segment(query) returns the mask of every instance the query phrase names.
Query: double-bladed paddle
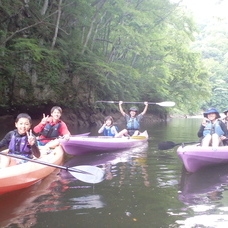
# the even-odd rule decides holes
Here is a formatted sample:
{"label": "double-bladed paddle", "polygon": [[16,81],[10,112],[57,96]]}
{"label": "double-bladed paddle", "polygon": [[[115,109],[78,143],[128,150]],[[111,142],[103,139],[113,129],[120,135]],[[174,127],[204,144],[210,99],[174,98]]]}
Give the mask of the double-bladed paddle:
{"label": "double-bladed paddle", "polygon": [[[61,136],[56,136],[58,137],[44,138],[37,139],[37,141],[48,140],[58,139],[56,138],[62,139]],[[76,137],[87,136],[91,133],[89,132],[80,134],[72,135],[70,136],[72,137]]]}
{"label": "double-bladed paddle", "polygon": [[67,171],[73,176],[79,180],[87,183],[91,183],[94,184],[99,183],[104,180],[104,176],[105,172],[100,168],[94,166],[82,165],[83,166],[68,167],[57,165],[38,160],[28,158],[13,154],[3,153],[5,152],[0,152],[0,155],[8,156],[11,157],[28,161],[36,163],[43,165],[51,166],[52,167],[62,169]]}
{"label": "double-bladed paddle", "polygon": [[[148,104],[153,104],[158,105],[164,107],[171,107],[175,106],[175,102],[169,101],[165,101],[163,102],[157,102],[159,103],[153,102],[148,102]],[[115,103],[119,103],[119,101],[96,101],[96,103],[109,103],[113,104]],[[124,102],[122,103],[131,104],[144,104],[144,102]]]}
{"label": "double-bladed paddle", "polygon": [[158,143],[158,149],[161,150],[166,150],[174,148],[175,146],[189,144],[200,143],[199,141],[191,142],[173,143],[175,142],[169,141],[166,141]]}

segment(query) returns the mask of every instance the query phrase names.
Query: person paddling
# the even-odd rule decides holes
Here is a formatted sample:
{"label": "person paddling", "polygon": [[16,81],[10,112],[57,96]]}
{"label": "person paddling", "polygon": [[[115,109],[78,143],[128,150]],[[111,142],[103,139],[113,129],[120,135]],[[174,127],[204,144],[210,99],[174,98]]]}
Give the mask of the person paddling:
{"label": "person paddling", "polygon": [[147,111],[148,107],[148,102],[144,102],[145,107],[142,113],[141,113],[137,115],[138,111],[139,110],[135,107],[131,107],[129,110],[129,115],[126,113],[124,111],[122,107],[123,101],[119,101],[119,108],[121,113],[124,117],[126,122],[126,129],[124,129],[118,133],[115,137],[120,137],[129,135],[131,136],[135,136],[139,135],[140,131],[140,122]]}
{"label": "person paddling", "polygon": [[204,118],[198,132],[198,137],[202,138],[202,142],[201,145],[204,146],[208,146],[217,147],[220,145],[222,145],[222,142],[225,138],[226,140],[227,133],[227,129],[224,123],[220,120],[219,121],[220,116],[218,111],[214,108],[210,108],[203,114]]}
{"label": "person paddling", "polygon": [[41,146],[47,145],[49,148],[53,148],[59,145],[59,139],[55,139],[62,135],[65,140],[69,140],[70,136],[70,133],[65,122],[63,122],[60,118],[62,114],[62,109],[58,106],[53,106],[51,110],[51,114],[50,118],[48,114],[46,117],[43,113],[43,117],[40,123],[33,128],[35,129],[33,129],[35,133],[39,133],[38,140],[38,145]]}
{"label": "person paddling", "polygon": [[[32,158],[34,156],[38,158],[40,157],[40,152],[37,145],[36,138],[32,133],[31,127],[32,123],[31,117],[26,113],[22,113],[17,116],[17,117],[15,121],[15,125],[16,129],[11,131],[6,134],[4,138],[0,141],[0,148],[5,147],[3,146],[8,146],[8,153],[10,154],[14,154],[19,155],[23,157]],[[26,161],[21,159],[16,159],[11,157],[5,156],[1,156],[1,168],[4,168],[9,166],[10,165],[15,165],[23,163],[28,161]]]}

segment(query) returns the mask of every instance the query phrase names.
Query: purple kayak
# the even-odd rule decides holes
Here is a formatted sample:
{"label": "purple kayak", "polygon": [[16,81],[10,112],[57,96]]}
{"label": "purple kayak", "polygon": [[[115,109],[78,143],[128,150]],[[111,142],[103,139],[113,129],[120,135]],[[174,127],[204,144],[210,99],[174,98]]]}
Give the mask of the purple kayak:
{"label": "purple kayak", "polygon": [[146,142],[148,139],[148,135],[147,131],[142,132],[139,136],[125,137],[117,138],[106,136],[83,136],[71,137],[68,141],[62,140],[60,140],[62,146],[67,154],[74,155],[79,155],[87,153],[98,152],[113,151],[131,148],[139,146]]}
{"label": "purple kayak", "polygon": [[211,147],[202,147],[198,145],[188,145],[188,146],[181,147],[183,146],[178,147],[177,152],[178,157],[180,158],[184,165],[187,171],[192,173],[198,171],[198,170],[208,166],[212,166],[215,165],[228,163],[228,146],[223,146],[215,148]]}

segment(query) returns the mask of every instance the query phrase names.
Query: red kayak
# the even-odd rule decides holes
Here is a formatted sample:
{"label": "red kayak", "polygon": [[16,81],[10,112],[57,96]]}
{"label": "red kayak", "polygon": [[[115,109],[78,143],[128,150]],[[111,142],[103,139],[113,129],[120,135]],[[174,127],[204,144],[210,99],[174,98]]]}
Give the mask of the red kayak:
{"label": "red kayak", "polygon": [[[55,168],[49,166],[36,163],[32,162],[29,161],[29,162],[0,169],[0,194],[28,187],[40,180],[44,178],[53,172]],[[64,152],[61,146],[57,146],[51,153],[43,155],[39,159],[35,159],[41,162],[45,162],[53,164],[58,165],[62,162],[63,158]],[[0,155],[3,156],[5,155]]]}

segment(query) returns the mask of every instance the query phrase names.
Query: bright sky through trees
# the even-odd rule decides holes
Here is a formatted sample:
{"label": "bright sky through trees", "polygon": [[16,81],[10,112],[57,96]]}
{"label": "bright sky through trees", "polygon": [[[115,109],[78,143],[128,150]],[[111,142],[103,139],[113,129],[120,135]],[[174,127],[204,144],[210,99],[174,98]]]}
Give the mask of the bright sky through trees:
{"label": "bright sky through trees", "polygon": [[195,16],[197,20],[209,18],[215,17],[213,18],[219,18],[221,19],[228,18],[227,10],[228,8],[228,1],[224,0],[183,0],[182,3],[182,4],[187,6],[187,8],[191,10]]}

